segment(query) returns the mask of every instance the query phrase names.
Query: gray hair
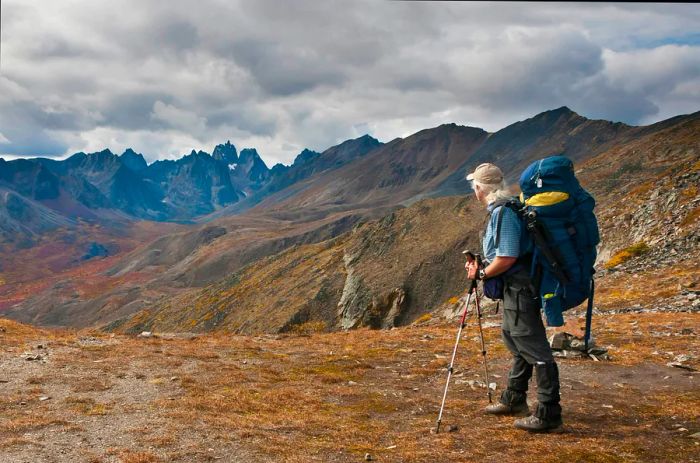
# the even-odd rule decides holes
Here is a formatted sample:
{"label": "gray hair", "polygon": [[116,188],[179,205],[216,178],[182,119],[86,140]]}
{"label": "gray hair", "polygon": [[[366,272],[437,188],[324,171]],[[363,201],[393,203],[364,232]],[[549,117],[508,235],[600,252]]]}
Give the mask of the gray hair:
{"label": "gray hair", "polygon": [[475,180],[470,180],[471,186],[474,191],[475,191],[477,187],[485,193],[485,196],[488,203],[492,203],[496,201],[510,199],[513,195],[504,179],[498,184],[486,184],[478,182]]}

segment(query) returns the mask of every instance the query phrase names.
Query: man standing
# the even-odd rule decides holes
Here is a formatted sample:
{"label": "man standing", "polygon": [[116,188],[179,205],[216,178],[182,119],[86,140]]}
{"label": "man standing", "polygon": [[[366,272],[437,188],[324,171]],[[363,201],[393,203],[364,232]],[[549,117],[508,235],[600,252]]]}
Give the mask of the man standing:
{"label": "man standing", "polygon": [[502,339],[513,356],[513,363],[509,373],[507,389],[503,391],[499,403],[487,406],[485,410],[486,414],[522,416],[530,414],[526,400],[529,380],[536,370],[538,404],[534,414],[514,421],[517,428],[533,432],[553,432],[562,430],[562,424],[559,389],[559,373],[550,348],[542,320],[538,292],[530,278],[530,261],[532,246],[528,236],[516,212],[502,204],[512,198],[501,170],[493,164],[485,163],[480,165],[466,177],[471,184],[477,198],[487,209],[491,215],[482,244],[486,261],[484,268],[478,268],[475,260],[467,263],[468,278],[487,280],[500,275],[504,281]]}

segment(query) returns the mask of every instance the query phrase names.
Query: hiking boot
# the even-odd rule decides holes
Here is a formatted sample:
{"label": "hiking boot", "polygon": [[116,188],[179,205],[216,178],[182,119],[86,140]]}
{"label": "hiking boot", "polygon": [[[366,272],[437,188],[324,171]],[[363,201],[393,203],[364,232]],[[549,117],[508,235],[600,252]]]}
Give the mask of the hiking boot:
{"label": "hiking boot", "polygon": [[484,410],[485,414],[500,415],[521,416],[525,416],[529,414],[529,409],[527,403],[523,402],[518,404],[508,405],[500,402],[496,404],[491,404],[487,406]]}
{"label": "hiking boot", "polygon": [[561,417],[547,420],[539,418],[536,416],[532,415],[525,418],[515,420],[514,425],[516,428],[535,433],[558,433],[563,432],[563,422]]}

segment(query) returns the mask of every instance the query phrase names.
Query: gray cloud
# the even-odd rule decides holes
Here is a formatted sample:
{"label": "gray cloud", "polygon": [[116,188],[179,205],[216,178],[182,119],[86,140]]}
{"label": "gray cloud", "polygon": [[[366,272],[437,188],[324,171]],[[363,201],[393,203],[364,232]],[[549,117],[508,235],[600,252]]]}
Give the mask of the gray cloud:
{"label": "gray cloud", "polygon": [[151,160],[176,157],[194,148],[207,150],[228,138],[239,147],[257,147],[267,163],[290,162],[302,147],[318,150],[367,132],[385,141],[449,121],[491,130],[564,104],[585,116],[645,124],[681,113],[700,110],[700,45],[694,32],[700,29],[700,12],[694,5],[536,4],[271,1],[187,1],[54,2],[10,0],[2,3],[3,58],[0,82],[0,154],[57,156],[107,147],[117,152],[131,146]]}

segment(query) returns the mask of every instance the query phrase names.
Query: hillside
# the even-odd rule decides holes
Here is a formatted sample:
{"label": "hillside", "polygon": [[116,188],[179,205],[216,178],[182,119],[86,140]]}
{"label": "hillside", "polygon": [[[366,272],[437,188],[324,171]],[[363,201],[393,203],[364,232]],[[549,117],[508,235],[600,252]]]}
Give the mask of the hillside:
{"label": "hillside", "polygon": [[510,182],[517,182],[519,174],[532,160],[561,153],[576,162],[604,152],[612,146],[623,144],[637,135],[633,128],[624,124],[600,120],[590,120],[577,114],[565,106],[557,109],[544,112],[524,121],[517,122],[491,135],[477,151],[431,193],[431,195],[451,195],[458,194],[470,188],[465,179],[465,172],[484,162],[491,162],[500,165]]}
{"label": "hillside", "polygon": [[[6,314],[21,321],[42,324],[80,326],[111,321],[147,307],[162,298],[169,298],[183,292],[211,284],[255,261],[278,253],[294,245],[318,243],[346,232],[359,222],[381,217],[417,192],[436,184],[461,162],[460,157],[476,146],[485,135],[482,130],[453,126],[442,126],[437,128],[423,131],[402,141],[372,149],[367,155],[359,155],[377,144],[366,137],[342,144],[310,162],[330,166],[270,196],[252,209],[240,215],[222,218],[177,234],[165,236],[125,256],[105,274],[126,280],[94,299],[73,298],[80,281],[70,286],[53,287],[30,298]],[[350,178],[345,188],[348,194],[345,198],[335,195],[334,200],[307,204],[301,197],[307,194],[310,185],[328,185],[334,178]],[[386,160],[393,158],[401,170],[384,179],[380,171]],[[397,174],[410,171],[404,182]],[[392,177],[395,183],[385,183]],[[321,198],[314,194],[314,201]]]}
{"label": "hillside", "polygon": [[[111,329],[220,330],[249,333],[285,331],[308,321],[322,323],[328,330],[361,326],[385,327],[409,323],[425,313],[442,310],[458,299],[464,284],[459,253],[465,246],[476,248],[485,213],[472,199],[454,198],[419,199],[436,193],[448,178],[472,162],[480,162],[484,152],[507,156],[489,145],[509,149],[518,166],[537,156],[538,151],[560,139],[575,158],[581,182],[597,197],[603,240],[600,253],[597,303],[602,310],[628,307],[646,294],[650,304],[688,305],[697,286],[698,226],[697,162],[699,157],[698,114],[674,118],[652,126],[632,128],[602,121],[588,121],[565,108],[541,114],[491,135],[476,129],[448,124],[382,145],[334,170],[315,173],[270,196],[243,214],[219,219],[149,243],[124,256],[96,279],[109,283],[109,289],[99,294],[79,290],[83,282],[54,286],[35,295],[6,314],[17,319],[42,324],[82,326],[110,323]],[[634,273],[652,272],[651,258],[664,268],[663,283],[647,289]],[[319,155],[308,152],[298,163],[318,160]],[[609,263],[621,253],[629,261]],[[583,155],[594,144],[590,157]],[[517,151],[520,146],[539,147]]]}
{"label": "hillside", "polygon": [[[699,314],[684,313],[611,314],[596,320],[596,340],[609,349],[611,361],[559,358],[565,433],[554,435],[527,435],[512,427],[512,418],[485,417],[480,410],[487,404],[475,320],[470,316],[457,359],[440,435],[428,432],[435,425],[457,323],[423,323],[391,330],[356,330],[342,333],[314,334],[309,326],[295,334],[268,336],[171,335],[164,333],[147,339],[91,332],[41,331],[0,319],[0,414],[0,460],[10,462],[32,461],[121,463],[152,462],[252,461],[261,462],[355,462],[368,460],[383,462],[468,461],[615,462],[700,462],[697,372],[666,365],[678,356],[692,358],[682,363],[691,370],[700,367]],[[500,339],[497,317],[487,316],[485,330],[487,355],[497,393],[505,386],[509,357]]]}
{"label": "hillside", "polygon": [[[477,248],[478,236],[471,234],[473,227],[483,222],[486,214],[467,199],[454,197],[424,201],[392,213],[380,220],[359,225],[352,231],[323,242],[292,247],[278,254],[254,262],[219,282],[200,290],[183,292],[180,296],[163,299],[127,322],[121,321],[111,324],[110,328],[138,332],[151,329],[170,331],[208,331],[212,329],[243,333],[284,331],[310,321],[320,322],[328,329],[351,328],[360,326],[389,327],[406,323],[459,293],[464,283],[460,251],[466,247]],[[437,223],[442,231],[439,235],[434,234]]]}
{"label": "hillside", "polygon": [[[327,330],[352,328],[357,326],[388,327],[409,323],[427,312],[442,310],[458,298],[465,284],[460,253],[463,248],[479,249],[478,235],[486,215],[472,198],[449,197],[422,201],[355,228],[352,232],[322,243],[296,247],[254,263],[213,285],[153,304],[133,318],[111,324],[108,328],[137,332],[144,329],[201,331],[218,330],[246,333],[284,331],[310,321],[321,322]],[[602,239],[598,264],[598,289],[596,303],[602,311],[639,304],[698,310],[700,301],[692,299],[698,287],[700,248],[698,213],[700,196],[693,186],[699,183],[698,162],[700,147],[695,135],[700,127],[700,117],[694,115],[655,130],[651,127],[633,143],[616,147],[577,165],[581,182],[597,197]],[[641,241],[650,250],[614,266],[613,257]],[[655,271],[661,272],[659,284],[650,288],[639,278]],[[620,220],[630,223],[620,227]]]}
{"label": "hillside", "polygon": [[298,183],[276,195],[268,196],[257,208],[273,212],[302,215],[309,212],[363,207],[395,206],[434,188],[468,159],[481,145],[489,134],[481,129],[447,124],[431,129],[426,129],[403,139],[396,139],[376,149],[369,155],[336,170],[311,177],[307,181]]}

